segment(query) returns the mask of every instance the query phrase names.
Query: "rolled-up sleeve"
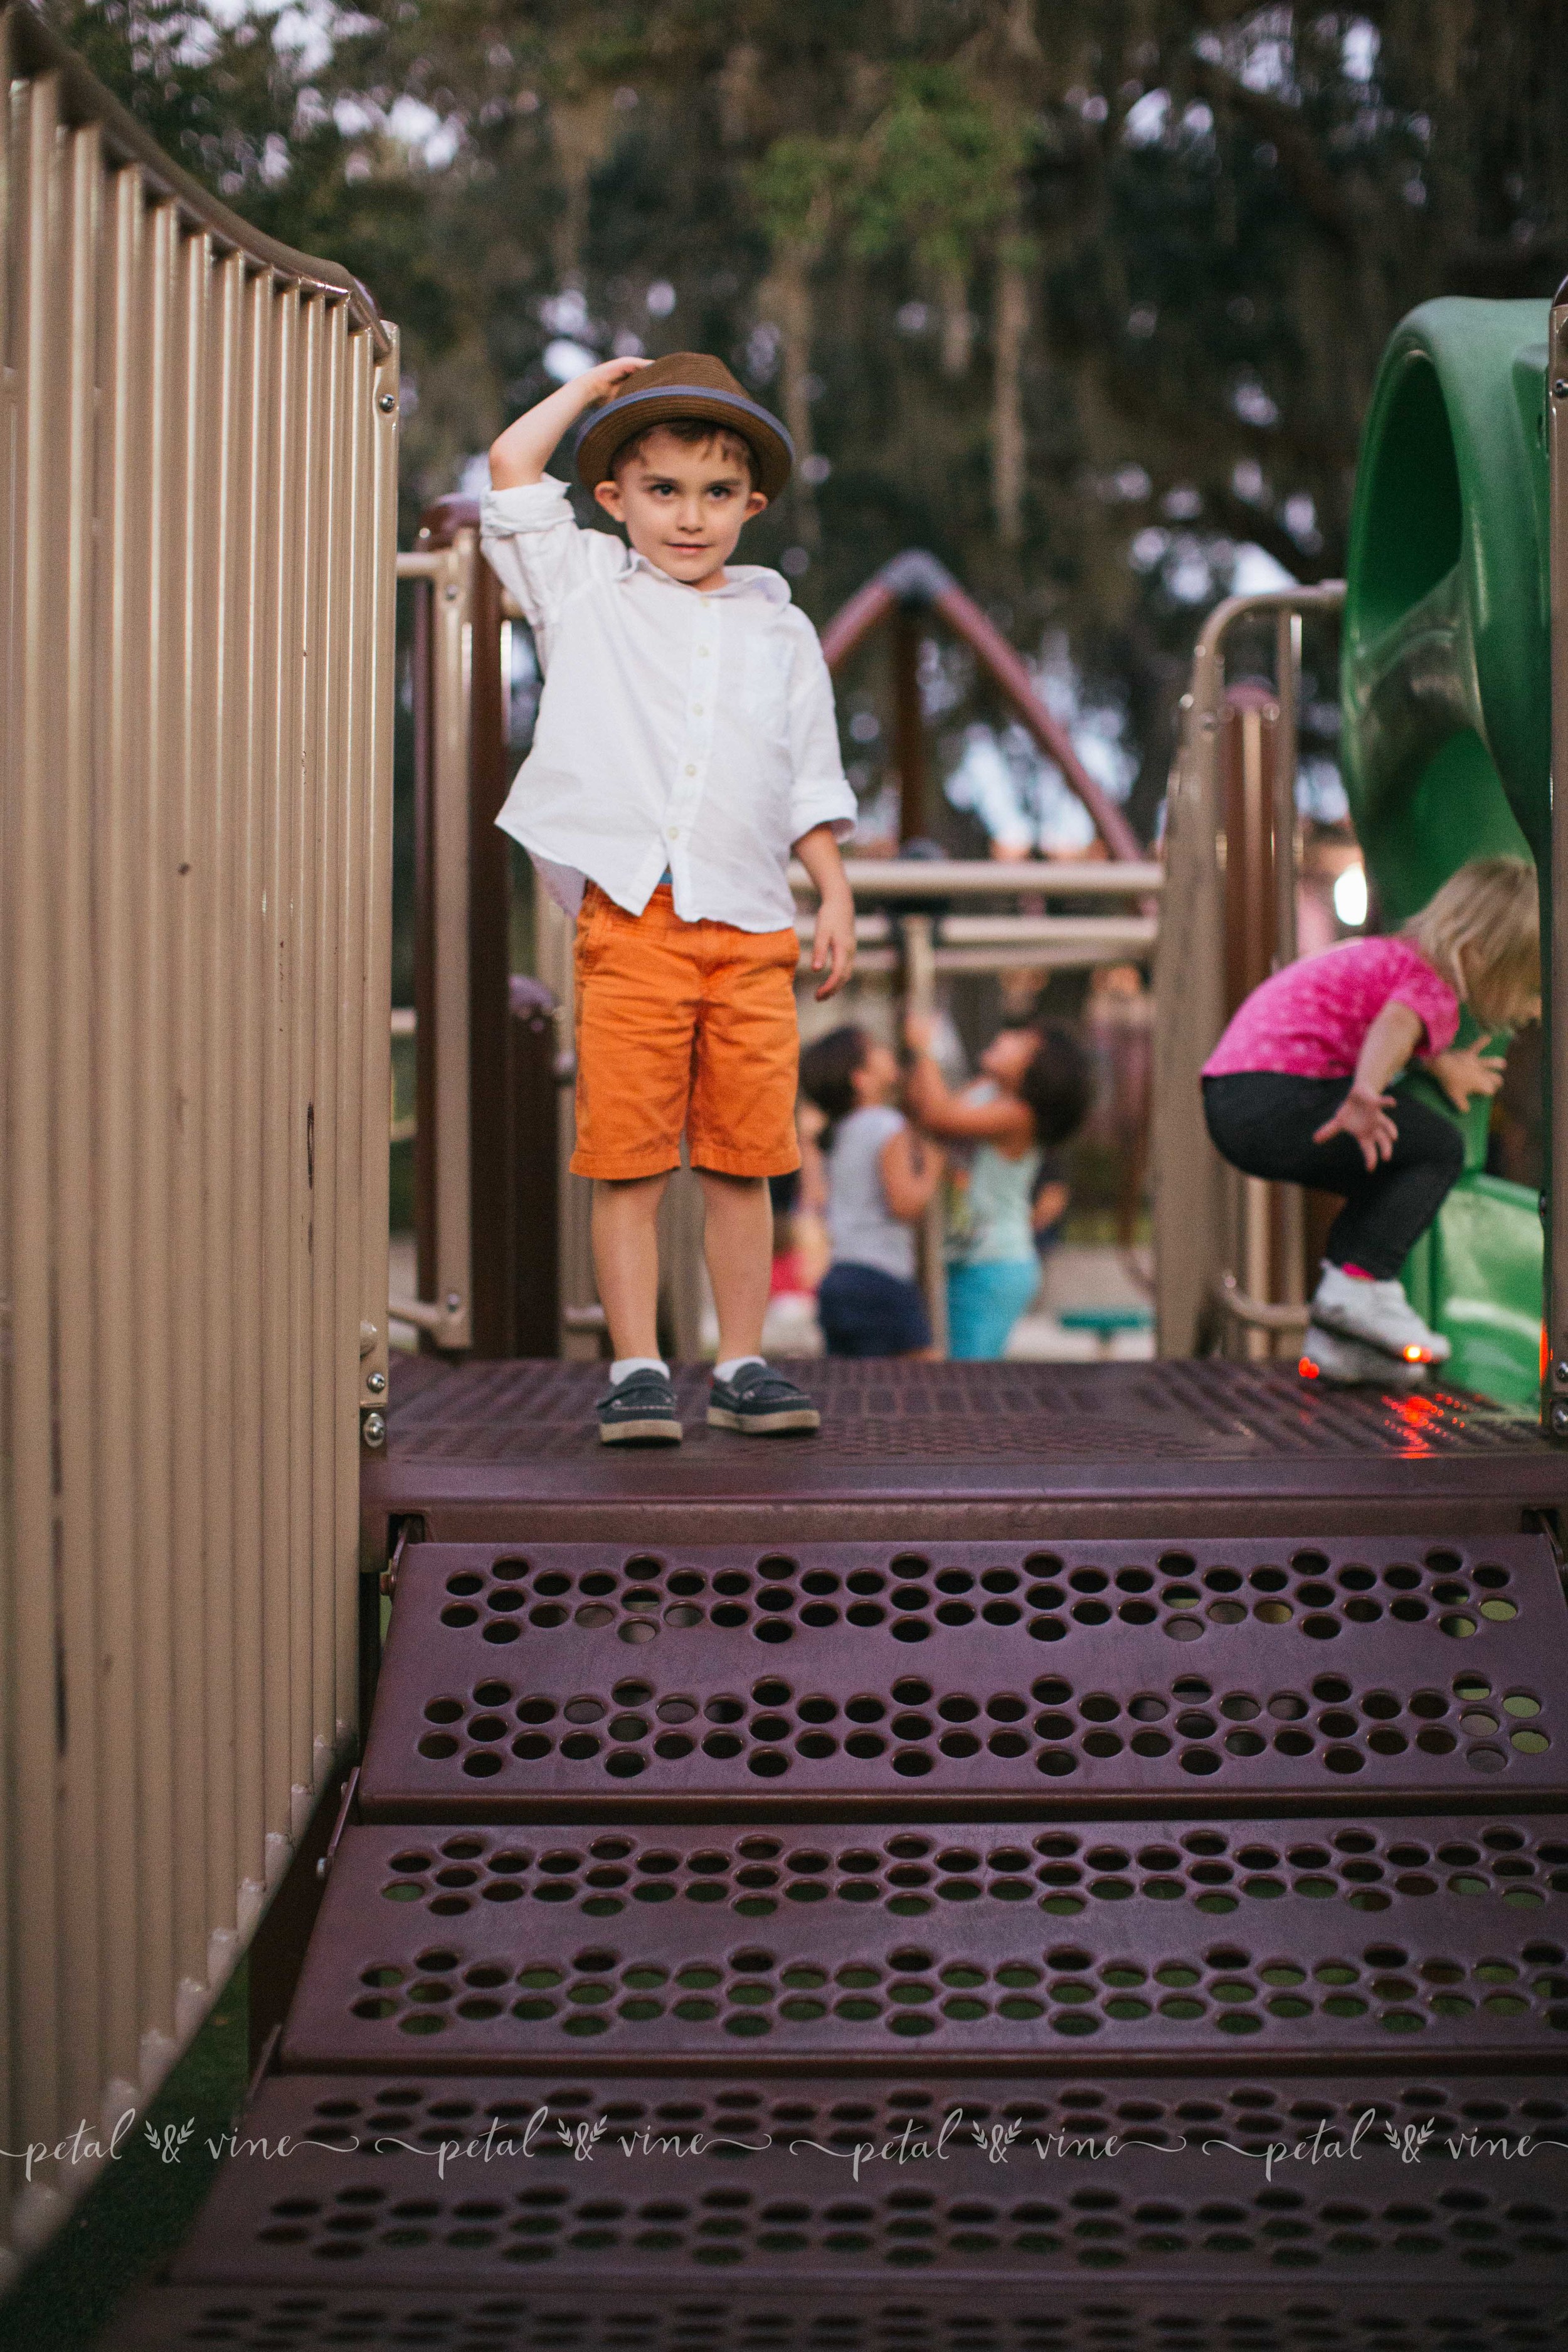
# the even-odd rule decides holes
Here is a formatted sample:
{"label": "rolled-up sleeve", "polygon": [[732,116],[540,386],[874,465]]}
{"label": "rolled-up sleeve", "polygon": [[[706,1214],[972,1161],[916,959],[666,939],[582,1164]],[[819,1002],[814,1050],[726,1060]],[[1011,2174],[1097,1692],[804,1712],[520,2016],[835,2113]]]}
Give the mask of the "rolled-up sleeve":
{"label": "rolled-up sleeve", "polygon": [[480,505],[481,551],[541,639],[542,655],[547,653],[548,635],[571,595],[597,576],[611,576],[624,569],[627,556],[620,541],[607,533],[580,529],[573,513],[565,483],[547,475],[535,484],[484,493]]}
{"label": "rolled-up sleeve", "polygon": [[842,765],[831,680],[816,633],[802,614],[793,647],[789,710],[792,770],[789,827],[792,843],[822,824],[829,824],[840,843],[849,838],[856,829],[857,803]]}

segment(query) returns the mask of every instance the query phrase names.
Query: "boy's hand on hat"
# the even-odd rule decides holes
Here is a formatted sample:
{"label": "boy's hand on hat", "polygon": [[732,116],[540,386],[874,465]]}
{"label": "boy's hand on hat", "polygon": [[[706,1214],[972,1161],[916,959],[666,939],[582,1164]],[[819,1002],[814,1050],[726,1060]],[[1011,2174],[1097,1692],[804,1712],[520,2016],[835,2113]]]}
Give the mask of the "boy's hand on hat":
{"label": "boy's hand on hat", "polygon": [[605,361],[561,384],[501,431],[489,449],[490,485],[495,491],[531,486],[542,479],[545,467],[560,437],[585,410],[610,399],[627,378],[653,363],[644,359],[627,356]]}
{"label": "boy's hand on hat", "polygon": [[574,381],[574,388],[582,393],[584,407],[596,404],[614,396],[629,377],[652,364],[651,361],[644,357],[624,356],[610,359],[585,372]]}

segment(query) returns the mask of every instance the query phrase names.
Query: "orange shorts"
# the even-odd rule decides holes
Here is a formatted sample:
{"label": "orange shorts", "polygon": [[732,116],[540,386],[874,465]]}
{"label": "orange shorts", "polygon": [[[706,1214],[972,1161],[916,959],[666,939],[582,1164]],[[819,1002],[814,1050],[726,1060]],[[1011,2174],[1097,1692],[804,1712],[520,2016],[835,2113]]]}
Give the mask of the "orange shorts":
{"label": "orange shorts", "polygon": [[692,1166],[750,1179],[790,1172],[800,1165],[795,1119],[798,1066],[798,1028],[793,987],[799,946],[794,928],[758,935],[711,919],[688,923],[676,918],[669,885],[659,886],[640,917],[632,916],[590,882],[578,917],[575,943],[576,1142],[570,1167],[580,1175],[624,1181],[678,1168],[684,1131]]}

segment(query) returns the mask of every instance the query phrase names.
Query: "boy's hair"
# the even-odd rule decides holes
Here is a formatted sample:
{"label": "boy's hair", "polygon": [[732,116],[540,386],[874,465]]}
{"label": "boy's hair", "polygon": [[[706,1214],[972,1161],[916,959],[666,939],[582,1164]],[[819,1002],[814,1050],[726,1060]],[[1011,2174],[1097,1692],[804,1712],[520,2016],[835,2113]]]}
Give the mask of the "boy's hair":
{"label": "boy's hair", "polygon": [[1087,1049],[1070,1029],[1058,1023],[1037,1024],[1040,1043],[1018,1082],[1018,1092],[1033,1117],[1037,1140],[1047,1150],[1065,1142],[1081,1124],[1093,1101],[1095,1087],[1093,1066]]}
{"label": "boy's hair", "polygon": [[1525,1004],[1542,992],[1538,888],[1535,868],[1526,858],[1499,856],[1473,860],[1458,869],[1422,909],[1403,926],[1402,933],[1451,985],[1486,1029],[1502,1028],[1519,1021]]}
{"label": "boy's hair", "polygon": [[689,446],[699,446],[716,440],[725,456],[739,458],[744,465],[752,489],[758,488],[761,470],[756,453],[744,435],[705,417],[682,417],[645,425],[619,445],[612,455],[608,471],[617,480],[622,467],[639,453],[653,432],[664,431]]}
{"label": "boy's hair", "polygon": [[803,1092],[825,1115],[828,1123],[823,1140],[830,1143],[834,1128],[858,1107],[853,1077],[865,1062],[872,1041],[865,1027],[852,1024],[843,1025],[821,1036],[801,1053],[800,1077]]}

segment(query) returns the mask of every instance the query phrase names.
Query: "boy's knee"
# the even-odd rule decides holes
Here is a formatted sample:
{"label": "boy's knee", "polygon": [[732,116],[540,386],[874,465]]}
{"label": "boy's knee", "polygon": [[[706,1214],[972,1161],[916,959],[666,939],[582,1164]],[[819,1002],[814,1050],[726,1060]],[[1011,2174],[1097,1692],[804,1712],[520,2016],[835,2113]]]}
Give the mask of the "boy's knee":
{"label": "boy's knee", "polygon": [[634,1213],[639,1205],[656,1211],[670,1179],[668,1171],[647,1176],[626,1179],[596,1178],[593,1180],[595,1199],[608,1204],[614,1204],[626,1213]]}
{"label": "boy's knee", "polygon": [[733,1174],[727,1171],[700,1168],[697,1171],[704,1201],[712,1213],[751,1214],[760,1202],[766,1202],[771,1216],[771,1200],[766,1178]]}

